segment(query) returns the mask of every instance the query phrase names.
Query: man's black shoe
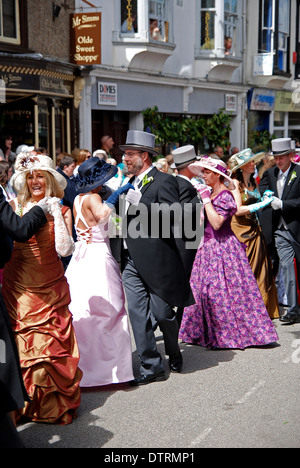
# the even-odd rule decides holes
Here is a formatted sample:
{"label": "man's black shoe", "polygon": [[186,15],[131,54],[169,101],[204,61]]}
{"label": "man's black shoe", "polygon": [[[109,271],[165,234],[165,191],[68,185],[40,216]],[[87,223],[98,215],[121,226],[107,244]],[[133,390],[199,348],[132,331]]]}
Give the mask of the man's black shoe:
{"label": "man's black shoe", "polygon": [[128,383],[132,386],[139,386],[148,384],[154,382],[164,381],[168,379],[167,378],[165,372],[162,371],[162,372],[156,374],[140,375],[142,376],[136,378]]}
{"label": "man's black shoe", "polygon": [[285,324],[289,324],[300,323],[300,316],[296,314],[290,313],[288,313],[283,316],[279,318],[280,321]]}
{"label": "man's black shoe", "polygon": [[171,372],[174,372],[179,373],[182,371],[183,363],[183,359],[181,353],[177,354],[179,355],[174,356],[170,356],[169,360],[169,364]]}

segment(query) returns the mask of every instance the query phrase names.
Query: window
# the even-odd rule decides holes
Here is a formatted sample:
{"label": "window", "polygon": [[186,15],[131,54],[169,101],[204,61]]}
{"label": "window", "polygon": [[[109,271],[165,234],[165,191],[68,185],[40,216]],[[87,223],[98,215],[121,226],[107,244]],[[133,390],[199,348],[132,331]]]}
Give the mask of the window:
{"label": "window", "polygon": [[[200,42],[195,52],[200,55],[219,56],[217,57],[236,56],[241,57],[242,43],[242,12],[243,2],[236,0],[198,0],[198,15],[200,27]],[[240,47],[236,47],[239,43]]]}
{"label": "window", "polygon": [[201,29],[201,50],[211,50],[215,49],[215,17],[216,13],[215,4],[215,0],[203,0],[201,3],[200,19]]}
{"label": "window", "polygon": [[137,0],[121,0],[121,33],[124,34],[134,34],[138,32],[138,28],[137,5]]}
{"label": "window", "polygon": [[20,44],[20,36],[19,15],[18,0],[0,0],[0,41],[9,43],[14,44]]}
{"label": "window", "polygon": [[261,54],[270,54],[273,62],[273,73],[286,73],[290,70],[288,65],[289,49],[290,25],[290,0],[260,0],[260,12],[261,31],[259,39],[259,48],[258,52]]}
{"label": "window", "polygon": [[278,11],[279,9],[278,20],[278,66],[279,70],[283,71],[287,71],[288,67],[287,61],[288,51],[288,43],[290,27],[290,0],[279,0],[279,4]]}
{"label": "window", "polygon": [[118,19],[120,22],[118,39],[122,39],[123,42],[127,42],[133,40],[151,42],[170,42],[170,17],[172,13],[173,4],[173,0],[148,0],[148,4],[145,0],[115,0],[115,3],[119,11],[118,16],[121,15]]}
{"label": "window", "polygon": [[224,5],[224,31],[225,35],[224,39],[225,55],[234,55],[234,46],[237,42],[237,27],[238,21],[237,0],[225,0]]}
{"label": "window", "polygon": [[166,9],[166,0],[149,0],[149,22],[150,40],[163,41],[168,42],[169,30],[169,24],[167,20]]}

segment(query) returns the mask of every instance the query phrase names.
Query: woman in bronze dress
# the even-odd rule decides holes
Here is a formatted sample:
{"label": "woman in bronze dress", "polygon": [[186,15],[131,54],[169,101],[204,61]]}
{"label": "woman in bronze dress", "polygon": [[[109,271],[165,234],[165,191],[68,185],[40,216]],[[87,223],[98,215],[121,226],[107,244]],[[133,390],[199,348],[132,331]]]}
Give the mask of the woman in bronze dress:
{"label": "woman in bronze dress", "polygon": [[261,201],[261,198],[257,183],[254,176],[256,165],[259,159],[263,157],[264,153],[254,155],[250,149],[246,149],[232,156],[229,161],[229,165],[236,183],[236,188],[233,193],[235,198],[238,209],[237,213],[232,219],[231,227],[238,239],[245,244],[247,248],[246,252],[252,269],[255,276],[263,299],[267,310],[271,319],[279,318],[279,308],[277,290],[272,270],[272,264],[268,252],[264,236],[259,221],[259,211],[272,202],[272,194],[267,194]]}

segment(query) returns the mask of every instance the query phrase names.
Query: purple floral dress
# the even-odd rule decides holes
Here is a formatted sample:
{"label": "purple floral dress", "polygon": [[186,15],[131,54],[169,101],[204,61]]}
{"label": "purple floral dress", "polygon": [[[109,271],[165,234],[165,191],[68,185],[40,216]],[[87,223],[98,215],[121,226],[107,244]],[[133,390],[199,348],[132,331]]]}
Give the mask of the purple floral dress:
{"label": "purple floral dress", "polygon": [[278,341],[278,335],[267,311],[246,254],[245,247],[236,237],[233,233],[230,226],[232,217],[237,209],[233,196],[228,190],[224,190],[212,202],[217,213],[226,219],[220,230],[215,231],[205,217],[205,227],[204,242],[197,252],[194,263],[190,281],[196,304],[185,308],[179,335],[181,341],[206,347],[243,349],[250,346],[260,346]]}

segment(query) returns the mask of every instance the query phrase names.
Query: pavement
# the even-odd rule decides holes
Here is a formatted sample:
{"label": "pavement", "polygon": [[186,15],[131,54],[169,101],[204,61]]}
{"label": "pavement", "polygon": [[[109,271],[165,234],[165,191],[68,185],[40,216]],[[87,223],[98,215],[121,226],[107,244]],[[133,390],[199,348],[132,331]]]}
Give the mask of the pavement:
{"label": "pavement", "polygon": [[[26,448],[102,448],[105,455],[114,457],[123,450],[146,449],[151,452],[177,450],[181,453],[188,452],[191,456],[201,448],[300,448],[300,324],[283,325],[276,319],[275,324],[280,340],[275,346],[255,347],[244,350],[211,350],[181,343],[184,365],[182,373],[169,375],[168,380],[139,387],[134,387],[124,384],[82,390],[82,402],[72,425],[64,426],[30,423],[20,425],[18,429]],[[134,369],[138,373],[139,360],[133,343],[133,357]],[[157,331],[157,342],[159,350],[164,354],[164,346],[161,334]]]}

